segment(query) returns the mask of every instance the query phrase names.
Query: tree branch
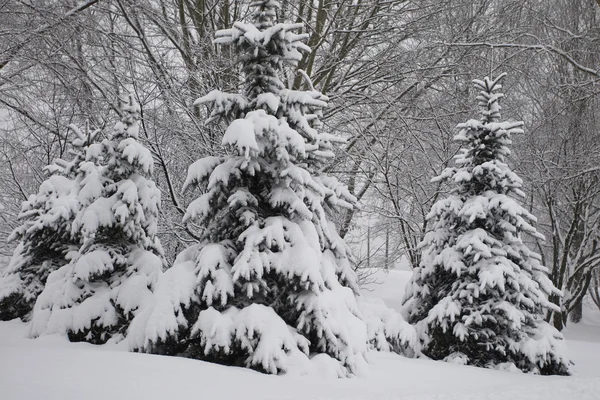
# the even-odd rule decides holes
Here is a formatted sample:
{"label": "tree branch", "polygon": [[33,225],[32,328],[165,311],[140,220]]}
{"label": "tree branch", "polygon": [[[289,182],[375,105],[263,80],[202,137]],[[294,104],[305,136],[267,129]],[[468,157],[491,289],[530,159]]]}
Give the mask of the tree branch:
{"label": "tree branch", "polygon": [[[531,50],[545,51],[559,56],[563,58],[577,69],[584,72],[600,78],[600,71],[582,65],[567,53],[561,49],[551,45],[517,44],[519,43],[491,43],[487,42],[467,43],[462,43],[443,43],[444,45],[449,46],[474,47],[481,47],[481,46],[493,48],[515,48]],[[600,2],[600,0],[596,1]]]}
{"label": "tree branch", "polygon": [[0,58],[0,70],[2,70],[9,62],[13,60],[18,53],[32,40],[37,36],[43,34],[57,26],[60,25],[73,16],[95,4],[101,0],[88,0],[79,4],[60,17],[56,20],[48,24],[46,24],[34,30],[18,43],[8,49],[5,55]]}

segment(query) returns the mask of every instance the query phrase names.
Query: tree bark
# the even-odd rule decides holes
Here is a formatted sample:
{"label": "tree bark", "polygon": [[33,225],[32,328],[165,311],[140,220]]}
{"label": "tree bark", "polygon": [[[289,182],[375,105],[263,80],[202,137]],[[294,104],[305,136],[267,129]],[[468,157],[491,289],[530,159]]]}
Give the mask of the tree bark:
{"label": "tree bark", "polygon": [[578,323],[581,322],[582,318],[583,308],[583,303],[581,299],[574,305],[574,307],[569,316],[570,322],[574,323]]}

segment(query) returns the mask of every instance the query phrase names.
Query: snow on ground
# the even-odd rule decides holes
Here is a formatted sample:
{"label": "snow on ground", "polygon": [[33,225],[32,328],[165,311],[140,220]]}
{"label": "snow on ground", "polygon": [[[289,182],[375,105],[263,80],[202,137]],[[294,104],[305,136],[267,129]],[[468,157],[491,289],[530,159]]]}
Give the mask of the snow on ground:
{"label": "snow on ground", "polygon": [[[298,376],[293,375],[271,376],[240,368],[226,367],[188,359],[128,353],[122,345],[101,347],[80,343],[71,343],[59,336],[49,336],[33,340],[25,338],[27,326],[19,321],[0,322],[0,400],[32,399],[57,400],[133,399],[160,400],[175,398],[222,400],[242,399],[247,400],[447,400],[596,400],[600,398],[600,324],[592,325],[600,319],[586,315],[585,324],[573,325],[567,329],[566,334],[573,359],[576,363],[576,375],[572,377],[544,377],[495,371],[431,361],[409,359],[387,353],[373,353],[369,355],[370,371],[365,375],[349,379],[327,379],[318,375]],[[378,272],[375,276],[382,284],[373,286],[366,296],[381,297],[390,307],[397,307],[406,282],[411,274],[406,271],[392,271],[388,273]]]}

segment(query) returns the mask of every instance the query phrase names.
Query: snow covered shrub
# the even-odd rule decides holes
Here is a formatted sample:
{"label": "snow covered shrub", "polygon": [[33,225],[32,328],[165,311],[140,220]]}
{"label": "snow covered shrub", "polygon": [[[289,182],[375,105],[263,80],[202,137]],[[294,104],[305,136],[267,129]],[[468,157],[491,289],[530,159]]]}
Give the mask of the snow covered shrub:
{"label": "snow covered shrub", "polygon": [[459,132],[454,139],[462,144],[462,150],[456,157],[456,167],[446,169],[437,179],[450,181],[454,186],[450,195],[434,204],[428,216],[434,225],[420,246],[423,250],[422,260],[407,288],[409,322],[415,323],[423,345],[422,353],[434,359],[492,368],[507,368],[511,363],[523,372],[569,375],[570,365],[562,335],[542,319],[545,312],[556,307],[548,299],[548,294],[561,294],[549,280],[546,268],[540,264],[540,255],[530,250],[523,241],[524,234],[543,239],[532,225],[536,219],[515,200],[515,196],[523,196],[521,180],[504,161],[510,155],[511,133],[522,133],[522,122],[500,122],[501,75],[494,80],[473,81],[480,92],[477,98],[483,112],[481,120],[471,120],[458,126]]}
{"label": "snow covered shrub", "polygon": [[196,101],[211,108],[210,120],[228,123],[222,142],[229,156],[203,158],[190,166],[184,189],[197,185],[204,193],[190,204],[184,219],[204,227],[201,242],[182,252],[157,284],[154,306],[145,310],[133,321],[129,337],[133,349],[162,354],[176,354],[230,365],[245,366],[269,373],[282,373],[301,359],[320,353],[319,360],[330,355],[343,375],[355,372],[364,361],[367,344],[367,330],[356,303],[357,286],[348,259],[348,249],[326,216],[326,207],[351,207],[355,199],[337,180],[319,172],[333,157],[332,147],[338,138],[320,131],[320,116],[328,98],[313,89],[307,77],[308,91],[286,89],[281,79],[286,67],[292,71],[308,47],[301,43],[308,35],[293,33],[303,25],[275,23],[278,2],[269,0],[254,2],[253,24],[236,22],[232,28],[217,32],[216,43],[233,45],[240,55],[245,81],[243,94],[230,94],[214,91]]}
{"label": "snow covered shrub", "polygon": [[44,169],[51,175],[41,184],[37,194],[33,194],[23,204],[19,219],[23,221],[22,225],[14,230],[9,239],[19,241],[9,264],[0,277],[0,320],[9,320],[15,318],[28,318],[38,296],[41,292],[50,273],[67,263],[66,254],[80,246],[80,236],[72,232],[71,225],[79,208],[77,196],[82,181],[85,177],[85,171],[95,172],[99,168],[96,154],[99,143],[93,143],[98,131],[91,132],[87,129],[83,133],[74,125],[69,128],[74,134],[71,152],[73,156],[71,162],[58,159]]}
{"label": "snow covered shrub", "polygon": [[67,254],[68,263],[49,275],[45,288],[38,298],[33,313],[30,335],[36,337],[40,335],[58,333],[65,334],[73,341],[85,341],[98,344],[113,338],[117,340],[125,334],[130,321],[149,299],[163,267],[162,249],[156,236],[157,230],[156,224],[160,202],[160,193],[153,181],[145,176],[152,173],[153,160],[149,151],[138,142],[139,105],[131,97],[123,109],[123,117],[116,125],[111,137],[103,141],[99,150],[106,166],[101,171],[82,168],[84,174],[77,198],[81,206],[74,219],[72,229],[74,234],[82,236],[81,247]]}
{"label": "snow covered shrub", "polygon": [[387,306],[382,299],[360,297],[358,300],[358,307],[363,316],[365,322],[367,326],[367,336],[369,348],[373,350],[380,351],[393,352],[410,356],[414,356],[418,340],[415,329],[405,321],[401,314]]}

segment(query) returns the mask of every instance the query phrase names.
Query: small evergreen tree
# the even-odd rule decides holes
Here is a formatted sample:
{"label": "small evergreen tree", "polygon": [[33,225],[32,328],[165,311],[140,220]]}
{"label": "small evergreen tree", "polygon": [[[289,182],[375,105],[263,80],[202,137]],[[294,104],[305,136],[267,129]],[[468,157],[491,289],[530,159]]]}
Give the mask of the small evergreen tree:
{"label": "small evergreen tree", "polygon": [[30,335],[34,337],[44,334],[64,333],[73,341],[84,341],[99,344],[109,340],[122,338],[136,312],[150,300],[151,292],[164,265],[162,249],[156,236],[160,194],[153,181],[145,176],[152,173],[153,160],[149,151],[138,142],[140,106],[130,97],[129,101],[123,108],[123,117],[115,126],[112,136],[102,142],[101,151],[105,166],[100,173],[87,173],[81,184],[78,199],[82,207],[74,218],[73,233],[82,237],[81,247],[67,255],[69,262],[51,274],[34,307]]}
{"label": "small evergreen tree", "polygon": [[518,368],[524,372],[568,375],[570,362],[565,353],[563,336],[543,319],[544,313],[557,307],[547,300],[550,294],[560,294],[547,277],[547,269],[540,264],[541,257],[529,249],[523,241],[524,234],[543,239],[532,225],[536,219],[512,197],[523,196],[521,180],[504,161],[510,154],[511,134],[522,133],[522,122],[500,122],[499,88],[504,74],[493,80],[473,81],[479,91],[478,102],[483,111],[481,120],[471,120],[458,126],[460,131],[455,138],[463,147],[456,157],[456,167],[446,169],[436,180],[448,180],[454,187],[450,195],[434,204],[428,217],[433,223],[432,230],[424,237],[422,261],[415,270],[407,291],[409,322],[415,323],[423,345],[422,352],[430,358],[492,368]]}
{"label": "small evergreen tree", "polygon": [[[222,120],[229,124],[221,141],[230,155],[200,159],[190,167],[185,187],[198,185],[204,193],[189,205],[185,218],[204,227],[201,242],[180,254],[171,269],[165,273],[157,287],[155,308],[141,314],[132,325],[130,340],[135,349],[164,354],[176,354],[225,364],[245,366],[269,373],[286,372],[292,359],[308,361],[308,354],[323,353],[333,356],[339,374],[357,371],[367,347],[367,329],[357,308],[355,276],[349,265],[347,248],[326,215],[326,207],[351,207],[355,199],[337,180],[319,172],[333,157],[332,144],[340,139],[317,130],[322,128],[319,118],[328,98],[316,90],[299,91],[286,89],[281,79],[287,66],[295,67],[303,51],[311,50],[301,42],[308,35],[293,33],[303,25],[275,23],[278,2],[267,0],[254,2],[253,24],[236,22],[232,28],[217,32],[216,43],[233,45],[239,54],[245,79],[244,94],[230,94],[214,91],[196,102],[213,107],[209,121]],[[390,331],[398,346],[408,346],[406,337],[399,337],[397,329]]]}
{"label": "small evergreen tree", "polygon": [[70,128],[74,135],[70,152],[73,157],[70,162],[58,159],[44,169],[50,176],[40,186],[38,193],[30,196],[23,204],[19,217],[24,223],[14,230],[9,239],[19,241],[9,264],[0,277],[0,320],[9,320],[15,318],[28,319],[37,298],[43,289],[49,274],[67,263],[66,256],[67,252],[78,248],[80,244],[80,237],[72,232],[71,226],[79,207],[77,197],[81,182],[85,178],[86,172],[92,173],[98,170],[98,159],[95,154],[99,144],[93,142],[99,131],[90,132],[86,127],[86,132],[82,132],[74,124]]}

